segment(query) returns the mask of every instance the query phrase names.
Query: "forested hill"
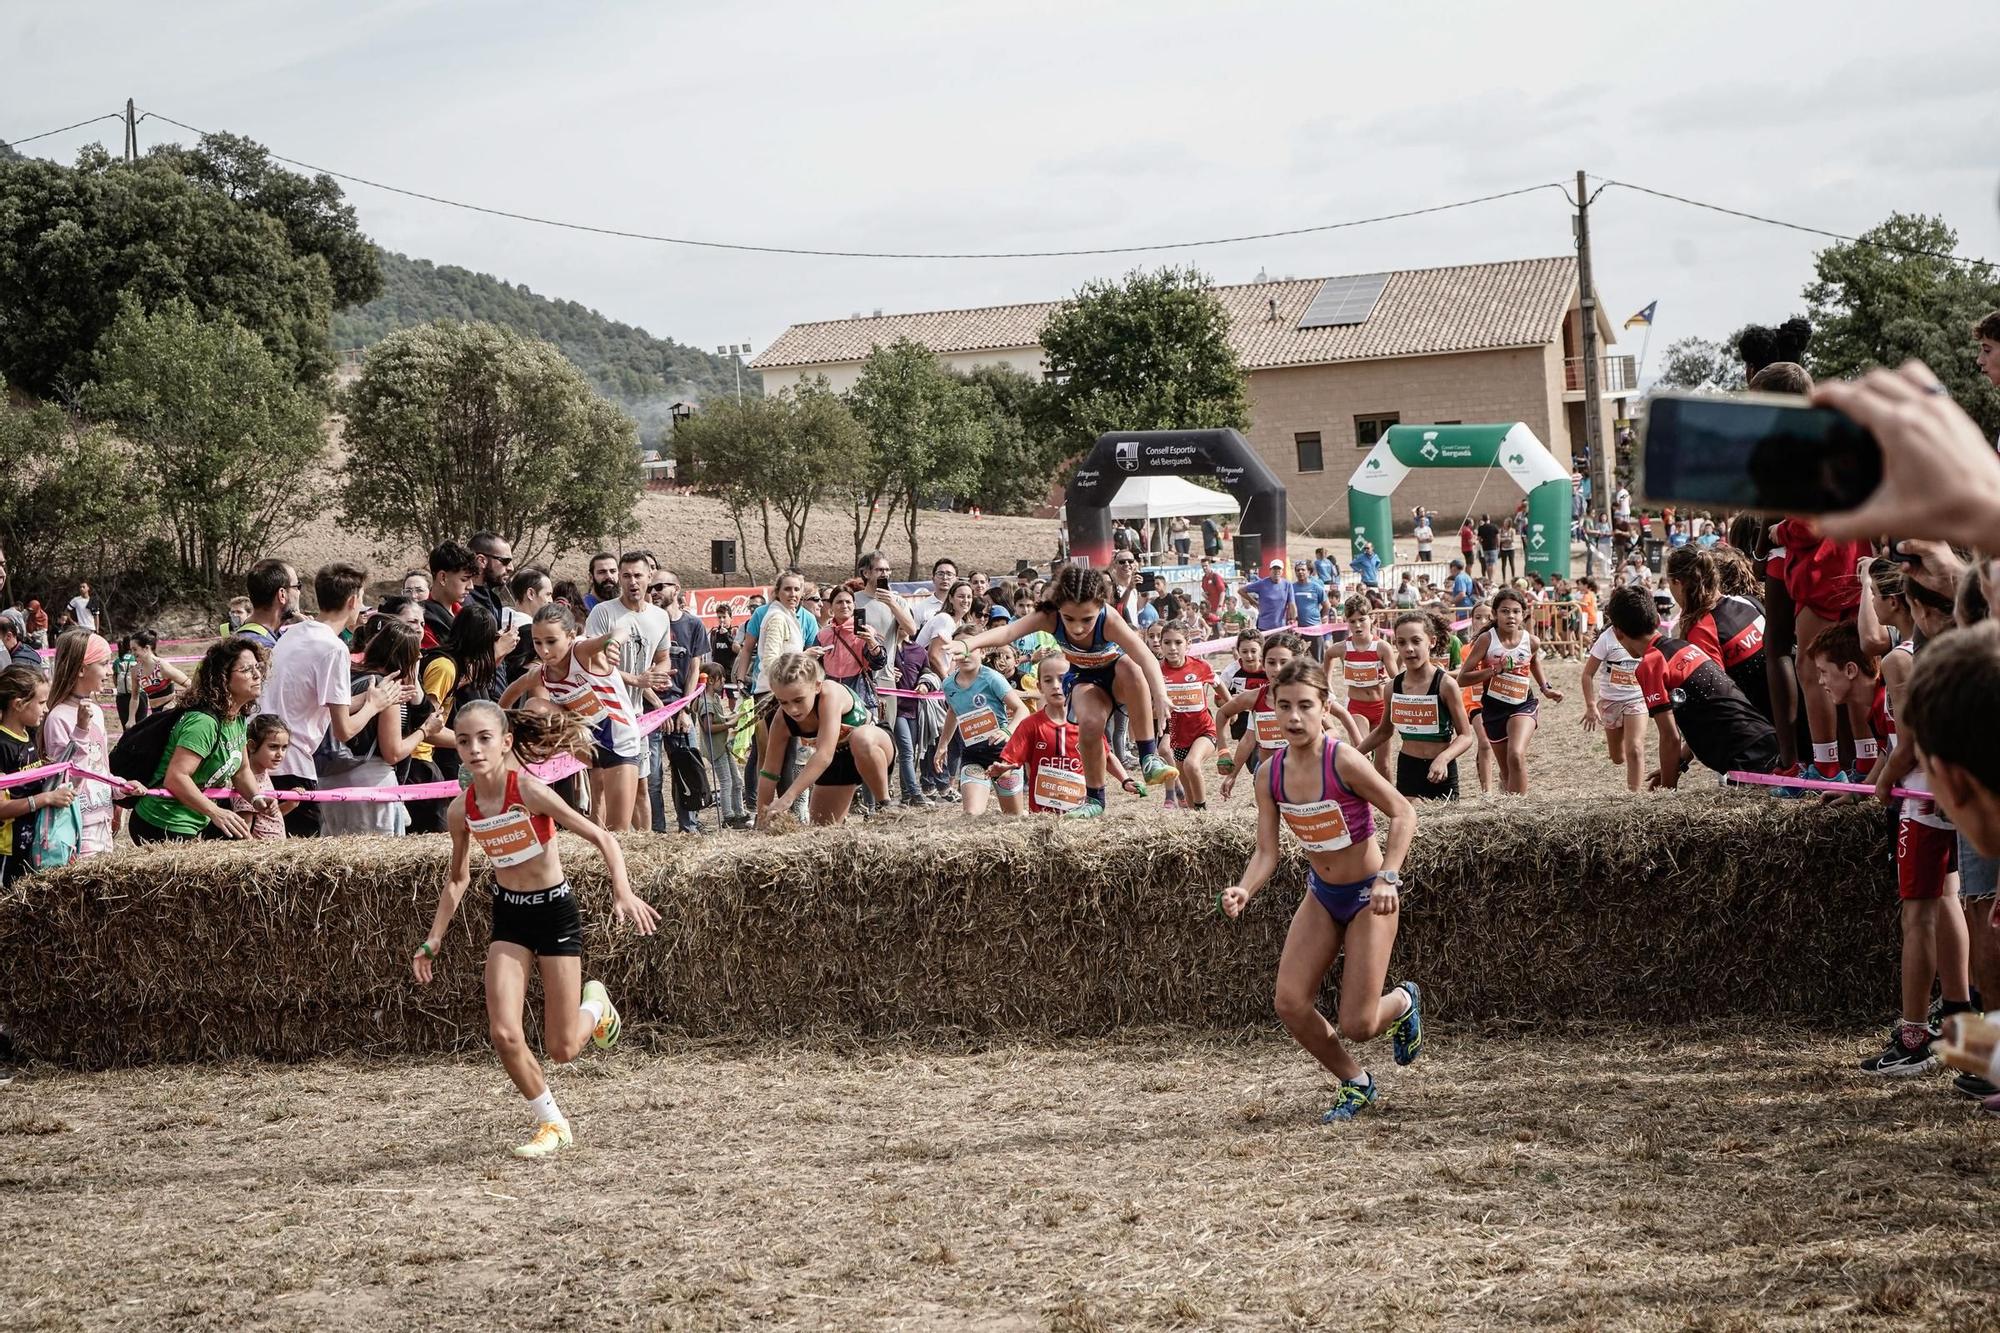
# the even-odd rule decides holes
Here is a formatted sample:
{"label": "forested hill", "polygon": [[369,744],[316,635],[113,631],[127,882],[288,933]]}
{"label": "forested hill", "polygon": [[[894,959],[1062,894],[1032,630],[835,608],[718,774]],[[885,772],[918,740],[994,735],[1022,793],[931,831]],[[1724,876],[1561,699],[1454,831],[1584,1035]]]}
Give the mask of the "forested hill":
{"label": "forested hill", "polygon": [[[441,318],[488,321],[554,342],[607,397],[614,400],[638,421],[646,444],[657,445],[668,424],[668,407],[674,400],[702,401],[737,389],[732,361],[606,318],[575,301],[552,300],[487,274],[385,251],[379,254],[384,285],[381,296],[365,305],[334,313],[331,338],[336,349],[365,348],[397,329]],[[754,372],[743,372],[744,392],[756,392],[759,382]]]}

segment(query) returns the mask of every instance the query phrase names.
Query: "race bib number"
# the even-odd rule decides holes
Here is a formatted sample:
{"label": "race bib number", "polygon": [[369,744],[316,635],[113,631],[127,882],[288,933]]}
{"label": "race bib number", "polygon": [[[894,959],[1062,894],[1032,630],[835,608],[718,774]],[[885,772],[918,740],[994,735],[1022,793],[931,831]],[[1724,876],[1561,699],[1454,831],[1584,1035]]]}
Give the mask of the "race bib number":
{"label": "race bib number", "polygon": [[1320,802],[1282,805],[1281,812],[1285,822],[1297,839],[1310,851],[1329,852],[1341,850],[1351,845],[1352,839],[1344,815],[1336,801],[1324,800]]}
{"label": "race bib number", "polygon": [[1378,684],[1381,678],[1381,669],[1379,660],[1373,659],[1358,661],[1348,658],[1344,664],[1344,677],[1348,687],[1370,688]]}
{"label": "race bib number", "polygon": [[1403,735],[1432,736],[1440,731],[1439,696],[1397,694],[1391,698],[1391,721],[1396,731]]}
{"label": "race bib number", "polygon": [[1201,682],[1171,682],[1166,685],[1167,698],[1172,711],[1179,713],[1198,713],[1203,711],[1205,688]]}
{"label": "race bib number", "polygon": [[495,867],[513,867],[534,859],[541,853],[543,845],[536,836],[529,816],[524,809],[516,807],[495,815],[467,821],[468,830]]}
{"label": "race bib number", "polygon": [[1487,683],[1487,693],[1498,701],[1512,705],[1520,705],[1527,700],[1530,688],[1529,677],[1510,669],[1490,679]]}
{"label": "race bib number", "polygon": [[971,712],[958,716],[958,729],[962,742],[968,746],[996,736],[1000,730],[998,721],[990,709],[980,705]]}
{"label": "race bib number", "polygon": [[1484,682],[1462,686],[1461,693],[1468,712],[1475,710],[1482,704],[1486,687]]}
{"label": "race bib number", "polygon": [[1065,812],[1082,806],[1087,794],[1085,779],[1081,773],[1044,764],[1037,767],[1033,787],[1033,800],[1038,806]]}
{"label": "race bib number", "polygon": [[1282,750],[1285,746],[1286,742],[1278,722],[1275,712],[1258,712],[1254,714],[1258,747],[1263,750]]}
{"label": "race bib number", "polygon": [[1613,664],[1609,667],[1609,680],[1612,687],[1633,689],[1637,688],[1637,663]]}
{"label": "race bib number", "polygon": [[564,710],[587,722],[603,713],[602,699],[586,680],[565,690],[555,687],[551,688],[552,699]]}

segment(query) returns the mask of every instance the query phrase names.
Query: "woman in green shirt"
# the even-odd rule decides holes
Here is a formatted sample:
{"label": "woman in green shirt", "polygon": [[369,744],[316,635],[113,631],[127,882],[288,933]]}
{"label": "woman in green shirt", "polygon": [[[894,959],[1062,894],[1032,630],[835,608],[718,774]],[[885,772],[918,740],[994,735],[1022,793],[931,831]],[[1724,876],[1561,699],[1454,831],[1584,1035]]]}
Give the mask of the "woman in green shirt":
{"label": "woman in green shirt", "polygon": [[254,643],[236,636],[213,646],[205,653],[181,702],[181,711],[169,735],[166,751],[151,786],[172,792],[172,797],[146,796],[136,802],[130,827],[134,843],[142,844],[218,837],[245,838],[250,834],[246,818],[204,794],[204,788],[233,787],[259,812],[274,799],[258,791],[243,763],[247,717],[262,689],[264,659]]}

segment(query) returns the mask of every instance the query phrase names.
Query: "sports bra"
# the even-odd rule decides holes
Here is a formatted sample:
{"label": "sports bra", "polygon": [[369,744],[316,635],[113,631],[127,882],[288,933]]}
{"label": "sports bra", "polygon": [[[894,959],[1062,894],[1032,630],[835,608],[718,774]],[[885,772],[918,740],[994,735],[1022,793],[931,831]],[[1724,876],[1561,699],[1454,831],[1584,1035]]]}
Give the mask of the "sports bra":
{"label": "sports bra", "polygon": [[[846,745],[853,730],[869,722],[872,715],[854,695],[849,689],[850,705],[840,716],[836,749]],[[818,737],[817,725],[811,732],[802,730],[799,723],[789,714],[780,709],[778,714],[783,720],[792,737],[810,742]]]}
{"label": "sports bra", "polygon": [[1390,717],[1394,731],[1406,741],[1448,743],[1455,734],[1452,719],[1442,703],[1441,693],[1444,670],[1434,667],[1429,692],[1411,695],[1404,691],[1405,673],[1398,673],[1393,679],[1390,706]]}
{"label": "sports bra", "polygon": [[502,809],[493,815],[484,815],[479,808],[475,786],[466,787],[464,814],[468,831],[496,868],[518,866],[538,857],[554,837],[554,821],[547,815],[529,815],[520,793],[518,771],[510,769],[507,775]]}
{"label": "sports bra", "polygon": [[1309,852],[1328,853],[1340,850],[1373,836],[1373,810],[1369,803],[1348,789],[1337,773],[1336,756],[1341,739],[1329,736],[1322,739],[1322,785],[1319,800],[1308,802],[1287,802],[1283,786],[1285,764],[1282,754],[1269,763],[1271,793],[1283,823]]}
{"label": "sports bra", "polygon": [[1071,668],[1089,670],[1114,665],[1123,654],[1123,649],[1108,640],[1104,632],[1104,621],[1109,612],[1108,608],[1101,610],[1092,630],[1092,643],[1087,647],[1075,646],[1068,637],[1066,626],[1060,615],[1055,616],[1053,633]]}

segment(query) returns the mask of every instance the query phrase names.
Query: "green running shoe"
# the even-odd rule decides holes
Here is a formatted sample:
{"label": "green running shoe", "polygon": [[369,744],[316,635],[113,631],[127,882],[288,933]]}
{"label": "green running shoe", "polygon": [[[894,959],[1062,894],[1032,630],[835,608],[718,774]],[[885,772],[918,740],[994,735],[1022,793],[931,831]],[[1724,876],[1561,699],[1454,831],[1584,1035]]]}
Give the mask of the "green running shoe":
{"label": "green running shoe", "polygon": [[1173,785],[1179,782],[1178,770],[1155,753],[1145,757],[1140,764],[1142,785]]}
{"label": "green running shoe", "polygon": [[1371,1078],[1367,1085],[1350,1080],[1342,1080],[1335,1104],[1321,1117],[1322,1123],[1334,1123],[1352,1120],[1375,1103],[1377,1095],[1377,1083]]}
{"label": "green running shoe", "polygon": [[1064,817],[1071,819],[1086,819],[1099,817],[1105,814],[1105,808],[1102,802],[1087,799],[1084,803],[1066,813]]}
{"label": "green running shoe", "polygon": [[602,1016],[598,1022],[591,1038],[593,1044],[602,1049],[608,1049],[616,1044],[622,1032],[622,1025],[618,1011],[611,1001],[603,984],[594,979],[585,983],[582,994],[584,1002],[596,1001],[602,1006]]}

